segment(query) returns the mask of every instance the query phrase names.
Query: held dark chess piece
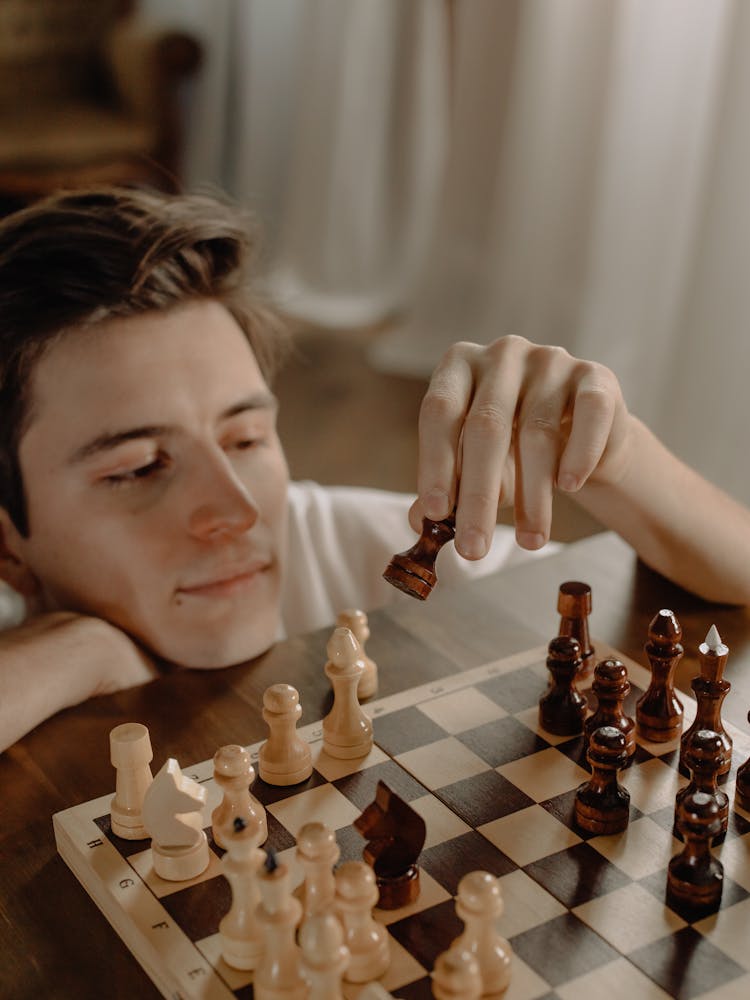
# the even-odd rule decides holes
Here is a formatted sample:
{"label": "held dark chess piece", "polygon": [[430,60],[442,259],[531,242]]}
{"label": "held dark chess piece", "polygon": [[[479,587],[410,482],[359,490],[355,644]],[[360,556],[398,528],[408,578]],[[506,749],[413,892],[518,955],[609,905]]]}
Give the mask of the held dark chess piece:
{"label": "held dark chess piece", "polygon": [[449,517],[441,521],[423,520],[422,534],[414,546],[404,552],[394,555],[383,573],[384,579],[400,590],[420,600],[425,600],[431,593],[437,580],[435,564],[440,548],[455,537],[455,510]]}
{"label": "held dark chess piece", "polygon": [[382,909],[396,909],[415,901],[418,897],[420,889],[417,861],[425,842],[426,826],[421,816],[387,786],[383,781],[378,781],[375,799],[352,824],[368,842],[363,851],[364,860],[373,868],[379,892],[378,906]]}
{"label": "held dark chess piece", "polygon": [[677,821],[680,802],[689,794],[699,791],[716,798],[720,825],[719,836],[722,840],[728,828],[729,804],[728,796],[718,788],[718,773],[723,761],[724,753],[723,743],[719,734],[710,730],[698,730],[692,733],[685,749],[685,762],[691,774],[691,782],[676,794],[675,805],[676,809],[675,826],[679,832]]}
{"label": "held dark chess piece", "polygon": [[583,722],[587,705],[586,698],[576,689],[575,682],[580,666],[580,644],[573,638],[559,635],[549,643],[546,664],[551,676],[550,686],[539,702],[539,725],[548,732],[557,735],[577,735],[583,731]]}
{"label": "held dark chess piece", "polygon": [[596,834],[611,834],[620,832],[626,828],[629,820],[630,795],[628,791],[620,785],[617,779],[618,772],[628,763],[627,740],[625,734],[613,726],[603,726],[591,733],[587,759],[592,769],[591,779],[577,788],[575,800],[575,815],[577,824],[586,831]]}
{"label": "held dark chess piece", "polygon": [[723,754],[718,773],[718,781],[725,780],[730,770],[733,744],[730,736],[726,733],[721,718],[721,706],[731,687],[730,683],[722,678],[729,652],[728,647],[722,643],[718,630],[712,625],[703,643],[699,646],[700,674],[692,679],[691,685],[696,697],[697,707],[695,720],[681,738],[679,766],[683,774],[688,773],[688,766],[685,759],[687,746],[692,735],[699,730],[709,730],[718,734],[722,742]]}
{"label": "held dark chess piece", "polygon": [[588,584],[577,581],[567,581],[559,586],[557,609],[561,617],[558,634],[576,639],[581,647],[581,663],[579,678],[590,675],[594,660],[594,649],[590,642],[588,621],[592,608],[591,588]]}
{"label": "held dark chess piece", "polygon": [[623,703],[631,689],[625,665],[618,659],[610,658],[601,661],[595,666],[592,690],[598,700],[596,711],[585,722],[584,730],[588,739],[596,729],[604,726],[613,727],[623,733],[626,743],[627,759],[626,766],[631,763],[636,750],[635,721],[624,713]]}
{"label": "held dark chess piece", "polygon": [[718,806],[714,797],[702,792],[693,792],[683,798],[679,806],[677,824],[685,842],[682,852],[671,859],[668,866],[667,899],[696,910],[709,912],[719,908],[723,885],[723,865],[711,853],[710,844],[719,831],[721,824]]}
{"label": "held dark chess piece", "polygon": [[683,706],[674,693],[674,676],[677,665],[683,654],[683,648],[681,644],[682,630],[672,610],[661,609],[650,623],[647,642],[644,648],[650,662],[652,674],[651,683],[636,705],[636,721],[638,729],[644,739],[654,742],[666,742],[677,737],[681,729],[683,718]]}

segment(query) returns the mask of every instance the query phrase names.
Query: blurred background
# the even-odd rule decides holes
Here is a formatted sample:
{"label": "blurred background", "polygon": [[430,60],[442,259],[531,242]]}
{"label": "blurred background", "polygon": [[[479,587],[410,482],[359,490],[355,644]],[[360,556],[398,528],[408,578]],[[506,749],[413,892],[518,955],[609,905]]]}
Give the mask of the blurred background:
{"label": "blurred background", "polygon": [[[447,346],[459,339],[487,342],[511,332],[605,363],[617,373],[631,409],[648,422],[678,454],[744,502],[750,503],[748,371],[750,367],[750,198],[750,4],[744,0],[36,0],[0,0],[0,207],[4,212],[57,186],[107,180],[183,189],[218,188],[254,210],[263,229],[262,279],[299,334],[297,355],[279,382],[282,433],[295,477],[414,490],[416,474],[416,420],[425,380]],[[555,536],[576,538],[598,527],[564,502],[556,508]]]}

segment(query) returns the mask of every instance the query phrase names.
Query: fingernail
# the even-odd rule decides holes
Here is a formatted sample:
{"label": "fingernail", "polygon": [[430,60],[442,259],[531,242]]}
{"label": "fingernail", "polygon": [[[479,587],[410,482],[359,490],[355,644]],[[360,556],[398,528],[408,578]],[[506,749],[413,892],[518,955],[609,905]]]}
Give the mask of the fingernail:
{"label": "fingernail", "polygon": [[577,490],[579,485],[576,477],[569,473],[565,473],[558,477],[558,486],[562,491],[573,492]]}
{"label": "fingernail", "polygon": [[449,501],[449,497],[445,491],[438,489],[432,489],[425,494],[421,499],[424,512],[427,517],[433,520],[438,520],[447,517],[450,512]]}
{"label": "fingernail", "polygon": [[467,559],[478,559],[483,557],[487,551],[487,540],[485,535],[480,531],[473,528],[469,528],[462,532],[456,546],[460,554]]}
{"label": "fingernail", "polygon": [[545,544],[546,540],[543,534],[536,532],[528,532],[522,531],[516,533],[516,538],[520,547],[530,550],[535,550],[540,548]]}

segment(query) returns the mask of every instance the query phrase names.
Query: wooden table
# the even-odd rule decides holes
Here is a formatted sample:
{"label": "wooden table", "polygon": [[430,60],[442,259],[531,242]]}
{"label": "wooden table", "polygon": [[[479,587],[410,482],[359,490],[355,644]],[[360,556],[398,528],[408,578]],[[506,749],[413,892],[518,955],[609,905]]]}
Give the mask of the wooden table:
{"label": "wooden table", "polygon": [[[329,708],[329,685],[322,672],[329,629],[283,643],[252,664],[212,672],[176,671],[140,688],[93,700],[50,720],[0,756],[1,817],[0,828],[0,998],[155,998],[160,995],[56,853],[50,816],[56,811],[110,792],[115,781],[108,757],[108,733],[113,726],[132,719],[148,724],[154,749],[154,772],[169,755],[186,765],[211,757],[220,744],[254,742],[266,732],[259,711],[263,691],[271,682],[290,681],[301,691],[305,723],[321,718]],[[548,640],[557,630],[556,596],[559,583],[567,579],[585,579],[593,588],[592,638],[601,638],[641,662],[647,624],[660,607],[673,608],[683,625],[686,653],[680,671],[681,687],[697,672],[696,649],[713,621],[732,651],[727,675],[734,687],[725,705],[725,717],[744,729],[750,700],[750,617],[747,610],[706,604],[670,584],[638,563],[631,550],[614,535],[602,534],[570,546],[557,555],[532,562],[455,591],[434,594],[427,603],[409,602],[372,614],[368,652],[380,665],[380,694],[387,694],[453,672],[455,662],[465,669]]]}

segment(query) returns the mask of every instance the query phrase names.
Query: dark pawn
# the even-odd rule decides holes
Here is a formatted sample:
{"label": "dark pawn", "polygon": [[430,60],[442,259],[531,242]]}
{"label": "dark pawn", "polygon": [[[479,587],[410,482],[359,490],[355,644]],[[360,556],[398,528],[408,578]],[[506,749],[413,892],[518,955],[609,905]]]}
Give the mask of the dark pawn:
{"label": "dark pawn", "polygon": [[630,684],[625,665],[619,660],[611,658],[600,662],[595,667],[592,689],[598,700],[597,710],[585,722],[585,733],[588,739],[595,730],[605,726],[613,727],[623,733],[626,741],[627,761],[626,766],[631,763],[636,750],[635,723],[633,719],[625,714],[623,707],[624,700],[630,691]]}
{"label": "dark pawn", "polygon": [[731,687],[730,683],[722,678],[729,652],[728,647],[722,642],[716,627],[712,626],[704,642],[699,645],[700,674],[691,680],[691,686],[695,694],[697,705],[696,717],[688,730],[681,737],[679,768],[683,774],[688,773],[688,766],[685,758],[687,745],[691,735],[701,729],[717,732],[721,738],[723,746],[723,760],[718,773],[718,781],[726,780],[730,769],[733,745],[732,739],[725,730],[721,718],[721,708],[724,700]]}
{"label": "dark pawn", "polygon": [[617,774],[628,762],[627,739],[623,731],[611,726],[604,726],[597,729],[591,734],[587,758],[592,770],[591,779],[577,788],[575,800],[575,815],[577,824],[586,831],[596,834],[612,834],[626,829],[629,819],[630,793],[618,783]]}
{"label": "dark pawn", "polygon": [[581,648],[581,666],[579,672],[579,678],[590,675],[594,660],[594,649],[590,642],[588,621],[592,608],[591,588],[588,584],[577,581],[567,581],[559,586],[557,609],[561,617],[558,633],[561,636],[568,636],[577,640]]}
{"label": "dark pawn", "polygon": [[683,718],[683,706],[675,694],[674,685],[674,676],[677,665],[683,654],[683,648],[681,644],[682,630],[673,612],[665,609],[659,611],[650,623],[647,642],[644,648],[650,662],[652,674],[651,683],[636,705],[636,721],[638,730],[644,739],[655,742],[665,742],[676,738],[681,730]]}
{"label": "dark pawn", "polygon": [[425,600],[430,594],[437,580],[435,565],[438,554],[443,545],[455,537],[455,524],[454,513],[447,518],[438,522],[425,518],[423,522],[422,534],[416,543],[407,551],[394,555],[383,573],[384,579],[401,591],[420,600]]}
{"label": "dark pawn", "polygon": [[723,743],[719,734],[709,730],[699,730],[691,735],[685,751],[685,761],[691,775],[691,781],[685,788],[677,792],[675,803],[675,827],[679,833],[678,817],[680,804],[685,797],[695,792],[699,792],[715,797],[717,804],[717,813],[720,823],[720,829],[717,837],[723,839],[728,827],[729,805],[728,796],[718,788],[718,773],[723,757]]}
{"label": "dark pawn", "polygon": [[582,733],[587,703],[586,698],[576,689],[575,680],[580,667],[580,646],[576,639],[559,635],[549,643],[546,665],[551,675],[550,686],[539,702],[539,721],[542,728],[555,735],[576,735]]}
{"label": "dark pawn", "polygon": [[682,852],[671,859],[668,867],[667,890],[667,900],[695,910],[709,912],[719,908],[723,885],[723,865],[711,853],[710,845],[720,828],[719,808],[714,797],[702,792],[694,792],[682,798],[678,811],[678,826],[685,842]]}

